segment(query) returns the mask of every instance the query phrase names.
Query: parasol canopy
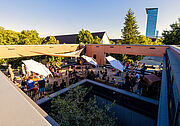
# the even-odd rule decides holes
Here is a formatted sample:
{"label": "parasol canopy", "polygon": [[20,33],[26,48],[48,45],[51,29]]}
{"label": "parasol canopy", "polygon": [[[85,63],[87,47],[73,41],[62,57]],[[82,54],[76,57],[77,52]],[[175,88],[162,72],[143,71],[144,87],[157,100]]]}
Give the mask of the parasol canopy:
{"label": "parasol canopy", "polygon": [[50,74],[53,74],[48,70],[50,69],[46,68],[46,66],[42,64],[31,59],[32,60],[25,60],[21,61],[26,65],[27,70],[32,72],[39,73],[37,74],[42,75],[46,77],[47,76]]}
{"label": "parasol canopy", "polygon": [[122,73],[124,68],[123,66],[119,60],[117,60],[111,56],[110,56],[106,57],[106,58],[113,67],[121,71]]}
{"label": "parasol canopy", "polygon": [[96,59],[94,59],[91,57],[90,57],[83,55],[82,57],[89,63],[93,65],[97,66],[97,62],[94,60]]}

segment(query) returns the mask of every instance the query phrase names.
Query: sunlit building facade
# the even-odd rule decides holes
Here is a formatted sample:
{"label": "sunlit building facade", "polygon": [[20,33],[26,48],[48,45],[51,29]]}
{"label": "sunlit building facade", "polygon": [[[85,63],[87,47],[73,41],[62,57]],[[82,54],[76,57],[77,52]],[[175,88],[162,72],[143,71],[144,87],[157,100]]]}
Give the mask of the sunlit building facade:
{"label": "sunlit building facade", "polygon": [[146,37],[155,38],[156,38],[156,34],[155,36],[156,32],[156,26],[157,22],[158,8],[146,8],[147,18],[146,34]]}

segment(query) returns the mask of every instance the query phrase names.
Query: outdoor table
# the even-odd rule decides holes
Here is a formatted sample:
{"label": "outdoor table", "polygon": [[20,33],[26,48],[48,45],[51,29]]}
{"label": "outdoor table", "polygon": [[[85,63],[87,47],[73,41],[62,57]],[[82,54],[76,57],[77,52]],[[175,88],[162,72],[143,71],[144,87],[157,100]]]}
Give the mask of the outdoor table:
{"label": "outdoor table", "polygon": [[161,81],[160,77],[155,76],[157,75],[151,74],[149,75],[145,75],[144,77],[144,81],[149,85],[151,85],[156,82],[160,82]]}

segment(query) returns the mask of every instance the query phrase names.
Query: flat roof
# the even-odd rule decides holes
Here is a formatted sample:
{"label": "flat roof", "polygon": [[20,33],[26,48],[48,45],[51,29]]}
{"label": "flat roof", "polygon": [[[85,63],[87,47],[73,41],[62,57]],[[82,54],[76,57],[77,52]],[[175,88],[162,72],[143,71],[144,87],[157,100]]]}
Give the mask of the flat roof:
{"label": "flat roof", "polygon": [[148,14],[148,10],[159,9],[157,8],[146,8],[146,14]]}
{"label": "flat roof", "polygon": [[3,126],[14,126],[12,125],[21,126],[25,125],[28,126],[50,126],[51,124],[35,109],[31,103],[27,101],[27,99],[16,89],[19,87],[15,87],[15,86],[0,70],[0,98],[1,102],[0,107],[0,125]]}

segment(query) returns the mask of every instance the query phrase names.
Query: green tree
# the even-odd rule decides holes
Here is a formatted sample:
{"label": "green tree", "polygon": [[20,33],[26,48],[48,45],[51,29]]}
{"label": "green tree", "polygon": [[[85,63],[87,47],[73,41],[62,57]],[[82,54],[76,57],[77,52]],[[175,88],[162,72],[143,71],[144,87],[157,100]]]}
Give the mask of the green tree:
{"label": "green tree", "polygon": [[118,44],[122,44],[123,42],[122,38],[121,40],[117,40],[116,43]]}
{"label": "green tree", "polygon": [[163,41],[164,44],[169,45],[180,45],[180,19],[179,17],[178,22],[175,23],[170,25],[171,29],[172,30],[167,31],[163,31],[162,35],[164,40]]}
{"label": "green tree", "polygon": [[[11,30],[6,30],[2,27],[0,27],[0,45],[33,45],[42,44],[44,38],[39,37],[39,32],[38,34],[36,30],[24,30],[20,32],[16,32]],[[31,59],[33,59],[37,61],[41,62],[42,59],[46,58],[48,61],[53,62],[61,62],[62,58],[57,57],[45,56],[34,56],[32,57],[27,57],[13,58],[0,60],[1,65],[2,64],[5,62],[6,62],[13,65],[11,66],[14,68],[16,68],[22,64],[22,60]],[[54,36],[50,36],[50,37],[49,41],[46,41],[46,44],[59,44],[59,43]]]}
{"label": "green tree", "polygon": [[36,30],[23,30],[20,35],[20,37],[21,41],[17,44],[20,45],[35,45],[42,44],[43,40],[44,39],[39,37],[39,32],[38,34]]}
{"label": "green tree", "polygon": [[89,93],[90,89],[85,88],[78,86],[74,88],[72,88],[71,87],[67,95],[63,97],[58,96],[58,97],[52,100],[52,104],[51,109],[52,107],[52,111],[50,114],[60,125],[65,126],[111,126],[109,125],[113,126],[116,125],[114,114],[109,115],[106,113],[111,113],[110,110],[112,106],[113,105],[104,105],[104,107],[100,108],[98,107],[97,102],[95,96],[94,98],[90,98],[87,102],[87,94]]}
{"label": "green tree", "polygon": [[139,35],[141,36],[138,36],[138,40],[137,44],[146,45],[152,45],[153,44],[151,39],[143,35]]}
{"label": "green tree", "polygon": [[110,44],[115,44],[115,42],[111,40],[110,41],[109,40]]}
{"label": "green tree", "polygon": [[138,40],[138,36],[140,33],[138,31],[138,27],[135,16],[134,17],[134,12],[130,9],[129,8],[127,15],[126,13],[125,21],[124,25],[125,25],[123,29],[122,35],[123,39],[123,44],[136,44]]}
{"label": "green tree", "polygon": [[77,44],[81,43],[88,44],[100,44],[101,39],[97,36],[96,35],[94,39],[92,35],[90,32],[91,31],[85,30],[85,32],[83,28],[76,37],[75,42]]}
{"label": "green tree", "polygon": [[95,37],[92,44],[101,44],[100,41],[102,40],[97,36],[95,36]]}
{"label": "green tree", "polygon": [[44,44],[59,44],[59,40],[55,40],[57,39],[53,36],[50,36],[49,40],[47,42],[46,40]]}

